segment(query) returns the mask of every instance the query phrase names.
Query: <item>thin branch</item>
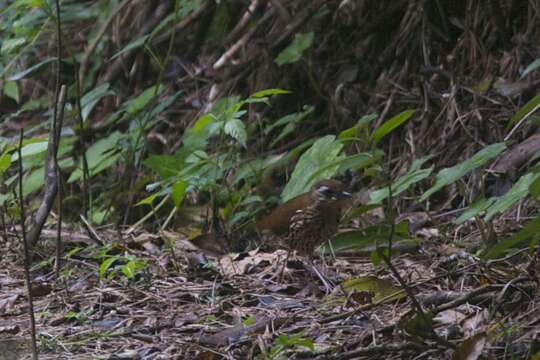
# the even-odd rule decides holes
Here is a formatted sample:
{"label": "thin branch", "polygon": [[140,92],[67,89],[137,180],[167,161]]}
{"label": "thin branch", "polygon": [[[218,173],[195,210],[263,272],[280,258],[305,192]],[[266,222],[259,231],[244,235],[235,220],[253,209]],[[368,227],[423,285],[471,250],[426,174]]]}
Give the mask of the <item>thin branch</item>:
{"label": "thin branch", "polygon": [[18,178],[19,194],[18,194],[21,217],[21,222],[22,238],[24,253],[24,266],[25,278],[28,296],[29,313],[31,329],[32,353],[32,359],[37,360],[38,358],[36,336],[36,330],[34,312],[33,301],[31,287],[31,282],[30,267],[31,259],[29,246],[26,240],[26,228],[25,223],[26,217],[23,194],[23,177],[22,154],[22,150],[24,134],[24,128],[21,127],[20,132],[19,145],[17,150],[18,152]]}

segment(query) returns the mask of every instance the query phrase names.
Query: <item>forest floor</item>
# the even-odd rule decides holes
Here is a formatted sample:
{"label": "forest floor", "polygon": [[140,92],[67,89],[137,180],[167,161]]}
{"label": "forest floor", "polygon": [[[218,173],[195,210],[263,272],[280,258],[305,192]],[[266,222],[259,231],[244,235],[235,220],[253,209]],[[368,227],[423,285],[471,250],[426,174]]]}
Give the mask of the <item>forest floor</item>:
{"label": "forest floor", "polygon": [[[383,356],[394,359],[475,359],[483,352],[493,358],[526,358],[538,340],[539,298],[533,296],[538,290],[534,280],[535,260],[525,252],[501,260],[485,262],[463,250],[445,243],[434,227],[417,232],[417,246],[395,246],[392,262],[414,297],[409,297],[386,265],[374,266],[368,252],[325,257],[325,265],[317,260],[318,267],[337,285],[331,293],[326,294],[318,279],[305,270],[300,259],[289,259],[281,280],[277,275],[282,268],[286,253],[280,250],[269,254],[256,250],[246,253],[211,258],[198,251],[179,234],[166,233],[161,236],[145,233],[125,235],[117,247],[117,256],[105,265],[98,248],[90,246],[71,252],[58,281],[52,269],[52,260],[41,262],[33,268],[42,275],[37,278],[33,289],[34,309],[41,359],[342,359],[378,359]],[[30,329],[22,257],[14,250],[3,253],[3,266],[0,270],[0,335],[4,359],[30,358]],[[129,258],[122,255],[127,251],[145,264],[135,276],[127,280]],[[83,233],[66,232],[64,238],[69,244],[92,241]],[[429,321],[420,322],[413,300],[421,304]],[[166,248],[164,238],[176,237],[174,248]],[[116,233],[104,231],[99,237],[113,239]]]}

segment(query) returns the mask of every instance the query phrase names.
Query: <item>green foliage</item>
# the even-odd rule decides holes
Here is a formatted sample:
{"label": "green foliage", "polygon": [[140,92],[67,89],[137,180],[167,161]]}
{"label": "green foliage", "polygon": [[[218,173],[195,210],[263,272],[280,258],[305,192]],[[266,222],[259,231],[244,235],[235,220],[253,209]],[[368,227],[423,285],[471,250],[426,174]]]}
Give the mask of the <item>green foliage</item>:
{"label": "green foliage", "polygon": [[486,251],[483,257],[490,259],[496,258],[504,255],[507,250],[517,247],[523,244],[528,240],[531,247],[539,243],[540,236],[540,216],[526,223],[523,229],[518,232],[518,233],[507,239],[503,240]]}
{"label": "green foliage", "polygon": [[385,122],[373,133],[372,138],[375,144],[376,144],[385,136],[410,119],[412,115],[417,111],[413,109],[414,110],[408,110],[404,111]]}
{"label": "green foliage", "polygon": [[99,278],[103,279],[107,278],[109,280],[113,278],[120,273],[128,280],[133,280],[137,274],[146,269],[146,262],[139,260],[134,256],[129,254],[124,255],[105,255],[98,269]]}
{"label": "green foliage", "polygon": [[313,31],[308,33],[300,33],[296,34],[291,44],[287,47],[279,54],[275,60],[278,66],[294,63],[300,60],[305,50],[309,48],[312,44],[314,37]]}
{"label": "green foliage", "polygon": [[293,335],[280,335],[275,339],[272,347],[269,354],[270,359],[275,360],[288,359],[284,356],[284,352],[289,349],[302,348],[306,348],[311,351],[315,351],[315,347],[313,342],[311,339],[305,338],[300,334]]}
{"label": "green foliage", "polygon": [[432,157],[430,156],[415,160],[414,160],[407,173],[394,182],[391,186],[391,189],[385,188],[371,192],[369,204],[376,204],[380,203],[390,195],[390,189],[393,197],[399,195],[408,189],[414,184],[428,177],[432,173],[433,167],[421,169],[422,165]]}
{"label": "green foliage", "polygon": [[528,115],[533,113],[540,108],[540,95],[537,95],[528,102],[510,119],[508,123],[507,128],[508,129],[517,123]]}
{"label": "green foliage", "polygon": [[332,178],[337,173],[338,165],[333,166],[320,173],[316,176],[312,176],[318,169],[327,165],[332,164],[341,159],[340,153],[344,145],[336,140],[334,135],[328,135],[316,141],[300,158],[292,174],[290,179],[282,193],[282,199],[284,202],[292,198],[309,190],[313,184],[322,179]]}
{"label": "green foliage", "polygon": [[485,164],[506,149],[506,145],[503,143],[496,143],[488,146],[478,152],[471,158],[461,163],[450,168],[445,168],[437,173],[435,184],[420,197],[420,201],[424,201],[434,193],[446,186],[458,180],[475,169]]}

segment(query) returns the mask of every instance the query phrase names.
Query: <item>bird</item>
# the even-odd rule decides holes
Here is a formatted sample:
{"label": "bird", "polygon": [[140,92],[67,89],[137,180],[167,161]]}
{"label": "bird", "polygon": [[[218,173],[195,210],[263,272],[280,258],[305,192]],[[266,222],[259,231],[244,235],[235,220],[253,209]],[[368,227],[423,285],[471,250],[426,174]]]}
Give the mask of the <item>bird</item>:
{"label": "bird", "polygon": [[257,230],[265,237],[277,237],[277,243],[288,251],[286,263],[291,252],[295,252],[300,256],[306,257],[312,269],[320,279],[328,292],[331,288],[327,281],[313,264],[313,254],[318,247],[327,241],[337,232],[344,200],[350,198],[351,194],[344,190],[344,185],[336,180],[323,180],[316,183],[309,192],[300,195],[280,205],[267,215],[261,218],[257,223]]}

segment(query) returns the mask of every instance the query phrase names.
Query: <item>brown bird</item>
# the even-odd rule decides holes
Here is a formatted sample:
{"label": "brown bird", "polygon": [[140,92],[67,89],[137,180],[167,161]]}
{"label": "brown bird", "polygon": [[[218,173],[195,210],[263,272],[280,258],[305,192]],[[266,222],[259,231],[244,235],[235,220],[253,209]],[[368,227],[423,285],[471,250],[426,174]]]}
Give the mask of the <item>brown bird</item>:
{"label": "brown bird", "polygon": [[313,270],[321,280],[329,292],[330,287],[327,281],[313,265],[312,256],[317,247],[326,242],[337,231],[344,199],[350,198],[351,194],[345,191],[342,183],[334,180],[324,180],[315,184],[311,191],[300,195],[279,206],[256,223],[259,232],[266,236],[271,235],[278,237],[280,245],[288,250],[287,260],[291,251],[296,251],[298,255],[306,256]]}

